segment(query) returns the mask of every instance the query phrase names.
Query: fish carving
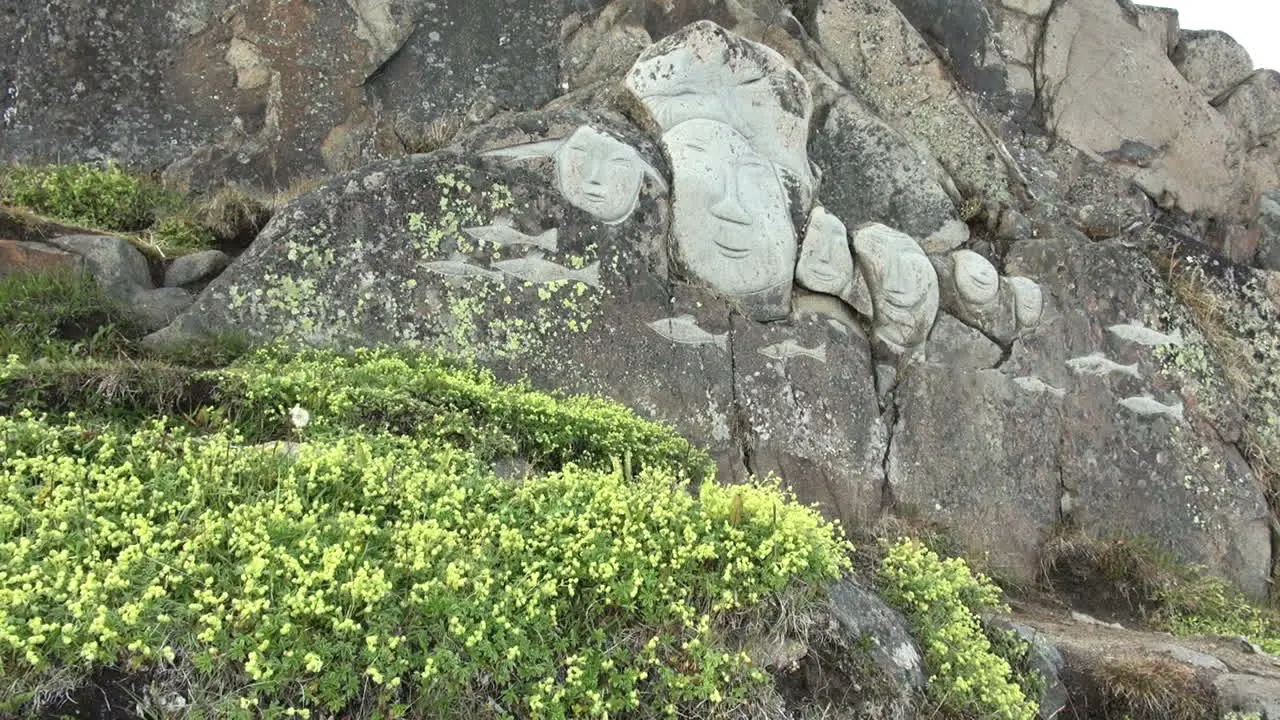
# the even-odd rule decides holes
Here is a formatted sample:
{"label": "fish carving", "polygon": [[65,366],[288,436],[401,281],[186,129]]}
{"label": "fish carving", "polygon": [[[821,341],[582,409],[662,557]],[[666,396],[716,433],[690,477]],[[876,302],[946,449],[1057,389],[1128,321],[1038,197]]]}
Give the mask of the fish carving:
{"label": "fish carving", "polygon": [[597,288],[602,287],[600,276],[600,261],[594,262],[578,271],[544,259],[536,250],[526,257],[491,263],[494,268],[521,280],[536,283],[546,283],[567,280],[582,282]]}
{"label": "fish carving", "polygon": [[728,333],[716,335],[708,332],[699,327],[695,318],[688,314],[654,321],[645,325],[663,337],[678,344],[695,345],[713,345],[724,351],[728,351]]}
{"label": "fish carving", "polygon": [[1056,398],[1061,399],[1065,397],[1065,390],[1051,386],[1046,383],[1039,378],[1031,376],[1013,378],[1013,382],[1022,389],[1031,392],[1042,394],[1048,394]]}
{"label": "fish carving", "polygon": [[495,270],[491,270],[457,259],[452,259],[420,263],[421,267],[432,273],[452,277],[467,278],[480,277],[492,280],[502,280],[504,274]]}
{"label": "fish carving", "polygon": [[1138,324],[1129,323],[1109,326],[1106,330],[1124,341],[1150,346],[1171,345],[1182,345],[1184,341],[1180,331],[1175,330],[1169,335]]}
{"label": "fish carving", "polygon": [[555,252],[558,248],[558,231],[555,227],[536,236],[526,235],[510,225],[504,224],[492,224],[483,226],[464,228],[463,232],[470,237],[480,242],[486,242],[500,247],[523,246],[531,246],[547,252]]}
{"label": "fish carving", "polygon": [[786,361],[792,358],[802,356],[808,357],[822,363],[827,361],[826,346],[825,342],[814,348],[806,348],[792,339],[788,339],[781,342],[762,348],[758,349],[758,353],[773,360]]}
{"label": "fish carving", "polygon": [[1103,376],[1113,373],[1118,373],[1141,379],[1137,363],[1123,366],[1098,352],[1088,355],[1071,359],[1065,363],[1074,373],[1098,376]]}
{"label": "fish carving", "polygon": [[1151,395],[1143,395],[1123,399],[1118,403],[1123,407],[1139,415],[1148,416],[1161,415],[1178,422],[1182,421],[1184,417],[1184,407],[1182,403],[1178,402],[1172,405],[1167,405],[1156,400]]}

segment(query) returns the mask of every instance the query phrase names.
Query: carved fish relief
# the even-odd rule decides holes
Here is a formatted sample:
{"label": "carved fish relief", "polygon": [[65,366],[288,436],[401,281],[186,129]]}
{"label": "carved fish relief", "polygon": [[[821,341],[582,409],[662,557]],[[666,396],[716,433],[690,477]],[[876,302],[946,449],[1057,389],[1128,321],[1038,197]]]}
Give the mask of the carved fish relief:
{"label": "carved fish relief", "polygon": [[784,361],[801,356],[808,357],[822,363],[827,361],[826,346],[825,342],[814,348],[806,348],[792,339],[788,339],[781,342],[759,349],[758,353],[774,360]]}
{"label": "carved fish relief", "polygon": [[1180,332],[1176,329],[1170,334],[1166,334],[1135,323],[1129,323],[1109,326],[1106,330],[1122,340],[1148,346],[1171,345],[1182,345],[1184,341]]}
{"label": "carved fish relief", "polygon": [[1160,415],[1175,421],[1181,422],[1184,418],[1184,405],[1180,402],[1170,405],[1159,402],[1149,395],[1143,395],[1123,399],[1118,403],[1123,407],[1139,415],[1148,416]]}
{"label": "carved fish relief", "polygon": [[1065,363],[1074,373],[1098,376],[1104,376],[1114,372],[1137,378],[1141,378],[1137,363],[1122,365],[1099,353],[1097,353],[1071,359]]}
{"label": "carved fish relief", "polygon": [[663,337],[675,343],[689,345],[713,345],[724,351],[728,351],[728,333],[715,335],[706,331],[698,326],[696,320],[692,315],[685,314],[679,316],[653,321],[645,325]]}
{"label": "carved fish relief", "polygon": [[487,242],[501,247],[522,246],[531,246],[547,252],[555,252],[558,248],[558,229],[552,228],[536,236],[528,235],[509,225],[499,224],[492,225],[464,228],[463,232],[470,237],[480,242]]}

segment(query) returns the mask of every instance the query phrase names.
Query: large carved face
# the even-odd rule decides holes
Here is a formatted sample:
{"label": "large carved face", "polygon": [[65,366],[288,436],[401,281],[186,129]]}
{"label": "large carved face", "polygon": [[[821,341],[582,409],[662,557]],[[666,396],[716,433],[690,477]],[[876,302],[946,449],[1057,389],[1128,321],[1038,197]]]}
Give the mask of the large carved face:
{"label": "large carved face", "polygon": [[846,227],[843,222],[819,206],[811,213],[800,252],[800,257],[796,272],[796,280],[809,290],[840,297],[850,288],[854,280],[854,263],[848,240]]}
{"label": "large carved face", "polygon": [[673,233],[679,258],[689,272],[719,292],[731,295],[747,295],[792,282],[796,260],[796,240],[788,209],[788,198],[773,164],[753,150],[746,138],[724,123],[699,118],[681,123],[662,136],[673,167]]}
{"label": "large carved face", "polygon": [[565,141],[555,154],[557,181],[561,192],[569,202],[608,223],[616,223],[625,220],[634,209],[638,201],[640,186],[644,176],[645,164],[635,149],[606,134],[584,125]]}

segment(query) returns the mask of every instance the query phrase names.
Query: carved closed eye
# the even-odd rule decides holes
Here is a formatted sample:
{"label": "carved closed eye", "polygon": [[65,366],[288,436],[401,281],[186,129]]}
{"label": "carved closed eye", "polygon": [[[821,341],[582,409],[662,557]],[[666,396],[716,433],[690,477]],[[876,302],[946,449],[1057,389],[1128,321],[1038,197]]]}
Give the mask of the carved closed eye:
{"label": "carved closed eye", "polygon": [[630,157],[624,155],[620,155],[612,158],[610,162],[613,166],[620,167],[631,167],[632,161]]}

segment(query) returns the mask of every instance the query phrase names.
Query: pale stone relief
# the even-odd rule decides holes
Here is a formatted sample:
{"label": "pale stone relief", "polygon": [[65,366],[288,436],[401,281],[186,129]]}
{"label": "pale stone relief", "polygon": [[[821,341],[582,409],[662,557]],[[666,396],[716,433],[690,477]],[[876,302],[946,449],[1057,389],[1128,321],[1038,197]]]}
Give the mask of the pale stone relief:
{"label": "pale stone relief", "polygon": [[867,280],[874,308],[873,322],[874,336],[895,352],[901,352],[923,343],[936,318],[939,304],[938,279],[932,263],[912,237],[881,224],[873,223],[860,228],[854,235],[854,247],[858,264]]}
{"label": "pale stone relief", "polygon": [[722,122],[695,118],[673,128],[662,137],[673,167],[673,192],[672,227],[677,257],[688,272],[711,288],[735,297],[771,293],[781,297],[789,292],[796,262],[797,244],[788,208],[788,199],[771,162],[757,153],[740,133]]}
{"label": "pale stone relief", "polygon": [[1012,288],[1015,300],[1015,313],[1017,324],[1020,329],[1028,329],[1038,325],[1043,315],[1044,305],[1043,292],[1040,286],[1028,278],[1016,276],[1006,278],[1007,284]]}
{"label": "pale stone relief", "polygon": [[691,315],[685,314],[679,316],[657,320],[645,325],[661,336],[675,343],[695,346],[712,345],[723,351],[728,351],[728,333],[714,334],[708,332],[699,327],[695,318]]}
{"label": "pale stone relief", "polygon": [[806,228],[796,271],[796,280],[803,287],[812,291],[839,297],[850,292],[854,277],[854,263],[847,236],[847,229],[843,222],[821,207],[815,207],[811,214]]}
{"label": "pale stone relief", "polygon": [[533,250],[526,257],[499,261],[491,263],[493,268],[522,281],[541,284],[563,281],[578,282],[597,288],[603,288],[600,276],[600,262],[596,261],[580,269],[574,269],[543,259],[541,251]]}
{"label": "pale stone relief", "polygon": [[797,357],[807,357],[823,364],[827,363],[826,344],[824,343],[814,348],[805,347],[793,339],[789,339],[758,349],[758,353],[773,360],[784,362]]}
{"label": "pale stone relief", "polygon": [[522,158],[553,157],[555,165],[555,180],[557,188],[569,203],[589,213],[608,224],[616,224],[625,221],[637,207],[642,183],[647,176],[666,192],[666,181],[654,168],[642,158],[636,149],[597,129],[583,125],[567,138],[487,151],[484,156]]}
{"label": "pale stone relief", "polygon": [[1147,346],[1176,345],[1181,346],[1184,341],[1180,331],[1175,329],[1172,333],[1166,334],[1135,323],[1111,325],[1107,331],[1124,341]]}
{"label": "pale stone relief", "polygon": [[756,151],[790,173],[805,188],[812,186],[812,172],[807,153],[809,122],[813,101],[806,81],[779,53],[768,47],[733,34],[710,21],[699,21],[649,47],[639,58],[625,79],[626,88],[643,104],[660,130],[665,131],[691,119],[716,120],[732,127],[752,144]]}
{"label": "pale stone relief", "polygon": [[998,308],[1000,297],[1000,278],[997,270],[986,258],[970,250],[960,250],[952,253],[953,281],[960,300],[972,312],[978,314],[988,313]]}
{"label": "pale stone relief", "polygon": [[466,228],[462,230],[467,236],[479,242],[501,247],[527,246],[553,253],[558,250],[558,229],[554,228],[545,231],[536,236],[531,236],[521,232],[509,222],[496,222],[490,225]]}
{"label": "pale stone relief", "polygon": [[1143,395],[1123,399],[1118,403],[1124,408],[1141,416],[1163,416],[1174,422],[1182,422],[1184,418],[1184,405],[1180,401],[1170,405],[1159,402],[1149,395]]}

